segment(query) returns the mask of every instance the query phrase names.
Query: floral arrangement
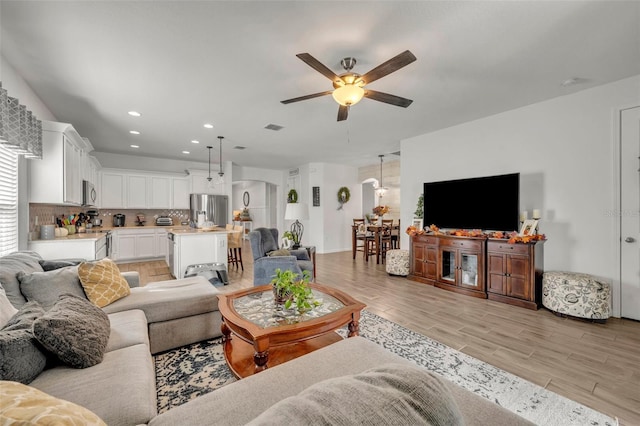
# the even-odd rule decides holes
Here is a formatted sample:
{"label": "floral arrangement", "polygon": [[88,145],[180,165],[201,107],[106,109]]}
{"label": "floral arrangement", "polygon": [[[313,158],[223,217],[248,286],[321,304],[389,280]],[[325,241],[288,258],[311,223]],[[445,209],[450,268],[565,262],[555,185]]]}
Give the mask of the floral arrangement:
{"label": "floral arrangement", "polygon": [[389,206],[381,205],[380,205],[373,208],[372,211],[375,215],[382,216],[388,213],[390,209],[389,210]]}

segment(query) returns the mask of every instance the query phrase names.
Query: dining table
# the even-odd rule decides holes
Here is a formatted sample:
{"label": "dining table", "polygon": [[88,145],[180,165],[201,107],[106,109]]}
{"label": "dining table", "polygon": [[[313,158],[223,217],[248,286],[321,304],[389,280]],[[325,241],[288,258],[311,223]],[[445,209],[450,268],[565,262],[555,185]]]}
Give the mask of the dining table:
{"label": "dining table", "polygon": [[[376,263],[379,264],[382,258],[381,245],[382,235],[384,230],[388,228],[388,226],[377,224],[366,224],[365,227],[366,231],[372,233],[375,243],[376,251],[375,249]],[[360,225],[352,225],[352,255],[354,260],[356,258],[357,244],[357,235]],[[390,229],[398,229],[400,225],[392,225]],[[365,248],[365,259],[369,260],[366,251],[366,246]]]}

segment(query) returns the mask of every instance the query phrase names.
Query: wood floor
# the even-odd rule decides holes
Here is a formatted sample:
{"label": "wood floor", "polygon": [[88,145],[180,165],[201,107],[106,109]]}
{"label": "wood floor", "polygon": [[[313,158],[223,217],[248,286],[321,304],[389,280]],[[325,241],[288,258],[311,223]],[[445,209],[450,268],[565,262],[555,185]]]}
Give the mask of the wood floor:
{"label": "wood floor", "polygon": [[[360,255],[353,261],[350,252],[317,255],[317,282],[339,288],[368,305],[366,309],[381,316],[564,396],[619,419],[621,425],[640,425],[640,322],[610,318],[605,325],[558,317],[545,309],[532,311],[487,300],[460,295],[399,277],[390,277],[383,266],[371,262],[365,263]],[[164,261],[119,264],[121,270],[136,270],[140,272],[142,284],[172,278]],[[244,271],[231,268],[229,272],[230,284],[223,291],[232,291],[252,286],[252,268],[250,245],[245,241],[243,251]]]}

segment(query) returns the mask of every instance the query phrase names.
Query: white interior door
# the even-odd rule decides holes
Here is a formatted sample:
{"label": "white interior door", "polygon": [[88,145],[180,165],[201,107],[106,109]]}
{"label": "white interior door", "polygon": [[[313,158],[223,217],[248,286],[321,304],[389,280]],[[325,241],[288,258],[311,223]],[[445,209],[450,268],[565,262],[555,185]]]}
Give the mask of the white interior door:
{"label": "white interior door", "polygon": [[620,196],[621,202],[620,210],[621,228],[621,317],[640,320],[640,106],[622,111],[621,116],[621,145],[620,149],[621,157],[621,192]]}

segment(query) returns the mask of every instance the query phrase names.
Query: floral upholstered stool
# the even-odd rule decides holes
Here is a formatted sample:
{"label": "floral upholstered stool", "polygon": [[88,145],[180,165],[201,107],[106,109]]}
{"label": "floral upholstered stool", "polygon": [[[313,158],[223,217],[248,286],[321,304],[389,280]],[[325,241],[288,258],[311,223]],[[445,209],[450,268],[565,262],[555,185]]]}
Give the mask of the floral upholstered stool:
{"label": "floral upholstered stool", "polygon": [[395,249],[387,251],[386,256],[386,272],[391,275],[407,276],[409,273],[409,252],[410,251],[406,250]]}
{"label": "floral upholstered stool", "polygon": [[608,283],[587,274],[556,271],[544,272],[542,288],[542,305],[558,314],[590,319],[599,322],[605,322],[610,316],[610,287]]}

